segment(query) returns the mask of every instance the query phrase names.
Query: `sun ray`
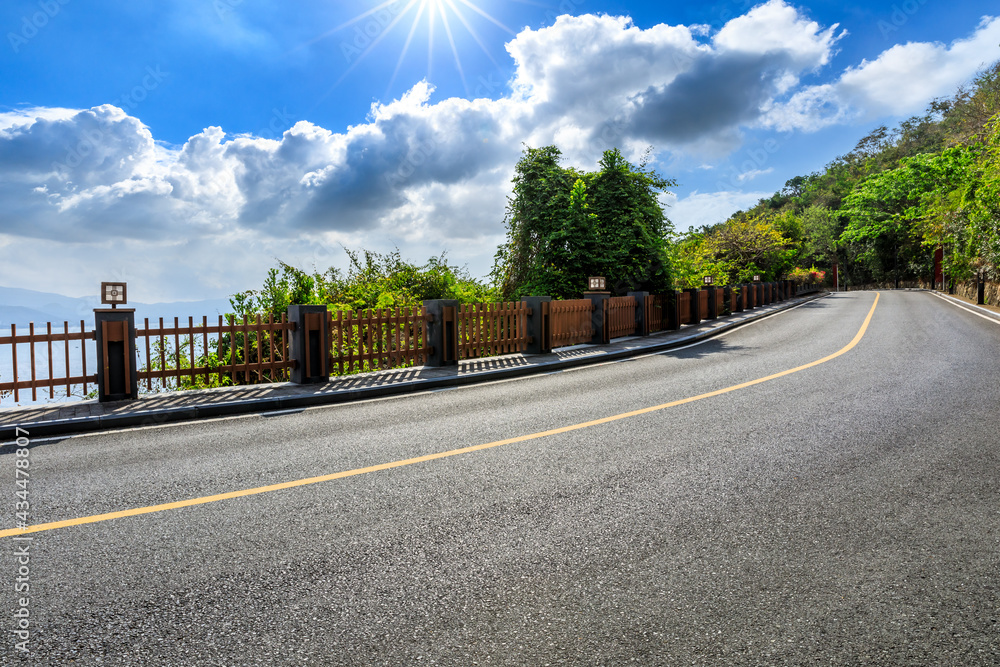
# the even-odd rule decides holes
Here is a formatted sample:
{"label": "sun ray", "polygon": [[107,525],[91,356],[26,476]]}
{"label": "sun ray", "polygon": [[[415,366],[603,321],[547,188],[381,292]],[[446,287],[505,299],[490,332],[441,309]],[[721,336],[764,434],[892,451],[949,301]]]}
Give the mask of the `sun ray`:
{"label": "sun ray", "polygon": [[514,31],[484,11],[469,0],[459,0],[460,2],[510,34],[513,35],[517,35]]}
{"label": "sun ray", "polygon": [[[406,14],[406,9],[394,18],[392,22],[387,25],[384,30],[375,37],[362,53],[341,76],[334,85],[334,89],[341,84],[343,81],[374,49],[392,30]],[[406,7],[407,10],[411,6],[417,2],[417,0],[412,0]]]}
{"label": "sun ray", "polygon": [[441,19],[449,42],[462,83],[467,95],[469,94],[469,89],[458,51],[446,12],[440,10]]}
{"label": "sun ray", "polygon": [[417,11],[416,17],[414,19],[393,73],[386,90],[385,96],[388,98],[392,87],[397,77],[410,46],[426,6],[422,1]]}
{"label": "sun ray", "polygon": [[433,67],[434,22],[434,13],[435,9],[439,9],[437,2],[434,0],[421,0],[429,7],[428,18],[428,73],[427,77],[428,81],[432,81]]}
{"label": "sun ray", "polygon": [[458,7],[454,5],[453,0],[444,0],[455,14],[463,25],[483,51],[489,60],[499,69],[500,66],[474,28],[467,20]]}
{"label": "sun ray", "polygon": [[[349,64],[330,89],[317,100],[316,107],[345,81],[403,19],[408,18],[413,10],[413,18],[385,91],[385,97],[389,97],[412,47],[418,31],[423,24],[426,9],[427,68],[426,81],[433,81],[435,49],[439,18],[466,95],[470,94],[469,85],[459,46],[461,41],[456,25],[452,26],[450,11],[495,67],[501,67],[474,26],[472,17],[465,14],[465,9],[469,9],[482,18],[514,36],[514,31],[479,6],[481,0],[380,0],[376,6],[361,13],[316,37],[293,48],[292,51],[311,46],[367,19],[378,22],[379,29],[377,33],[366,24],[363,30],[366,35],[367,43],[362,47],[356,38],[341,43],[341,48]],[[379,12],[385,13],[390,7],[392,19],[386,24]],[[514,0],[532,5],[534,0]]]}
{"label": "sun ray", "polygon": [[[373,8],[360,14],[332,29],[328,30],[316,37],[300,44],[291,49],[290,53],[309,46],[325,39],[344,29],[386,8],[399,0],[386,0]],[[400,12],[400,16],[406,13],[413,5],[423,0],[408,0],[407,4]]]}

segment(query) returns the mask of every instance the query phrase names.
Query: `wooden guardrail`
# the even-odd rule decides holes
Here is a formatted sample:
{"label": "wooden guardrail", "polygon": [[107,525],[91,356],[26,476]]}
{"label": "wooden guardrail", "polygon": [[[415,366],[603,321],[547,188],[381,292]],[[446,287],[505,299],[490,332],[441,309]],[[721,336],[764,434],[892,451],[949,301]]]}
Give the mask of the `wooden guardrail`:
{"label": "wooden guardrail", "polygon": [[[524,302],[461,305],[456,302],[425,302],[425,307],[329,312],[322,306],[292,306],[289,311],[309,308],[298,325],[287,317],[223,318],[210,323],[208,319],[150,323],[134,328],[136,359],[124,359],[124,376],[138,379],[139,389],[154,391],[222,384],[251,384],[286,381],[322,381],[333,375],[433,364],[523,352],[531,345],[538,351],[678,328],[715,313],[720,318],[813,289],[786,282],[779,284],[745,284],[715,289],[713,307],[709,310],[709,290],[694,290],[558,301],[535,300],[535,312]],[[77,331],[64,322],[60,333],[47,323],[43,334],[31,323],[26,333],[12,325],[9,335],[0,335],[0,396],[19,402],[30,391],[31,402],[60,393],[84,395],[115,366],[102,362],[94,341],[101,338],[82,321]],[[310,340],[294,353],[289,340]],[[426,310],[431,303],[441,306],[433,316]],[[316,335],[325,335],[323,346],[317,346]]]}

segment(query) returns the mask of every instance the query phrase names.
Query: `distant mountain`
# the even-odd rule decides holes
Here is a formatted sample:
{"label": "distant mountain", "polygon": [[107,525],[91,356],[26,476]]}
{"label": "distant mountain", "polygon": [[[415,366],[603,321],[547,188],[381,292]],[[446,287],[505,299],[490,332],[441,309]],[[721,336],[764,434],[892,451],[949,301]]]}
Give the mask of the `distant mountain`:
{"label": "distant mountain", "polygon": [[[37,327],[48,322],[61,325],[65,321],[78,326],[81,319],[89,326],[93,326],[93,309],[104,307],[96,296],[78,298],[17,288],[0,287],[0,328],[7,329],[13,323],[20,329],[33,321]],[[186,302],[175,302],[150,304],[129,302],[126,307],[136,309],[136,322],[141,325],[144,318],[149,318],[151,323],[162,317],[165,321],[172,321],[174,317],[183,318],[194,317],[196,321],[205,316],[212,320],[233,310],[227,298]]]}

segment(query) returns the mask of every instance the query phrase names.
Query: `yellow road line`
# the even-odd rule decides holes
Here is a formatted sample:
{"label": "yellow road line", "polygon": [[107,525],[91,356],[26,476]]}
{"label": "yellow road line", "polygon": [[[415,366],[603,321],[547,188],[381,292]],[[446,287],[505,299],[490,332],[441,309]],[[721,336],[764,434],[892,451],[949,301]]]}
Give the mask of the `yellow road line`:
{"label": "yellow road line", "polygon": [[858,344],[865,334],[874,314],[880,294],[876,292],[876,298],[861,327],[852,341],[839,351],[816,361],[765,377],[694,396],[586,422],[488,443],[345,471],[270,485],[167,503],[29,526],[25,528],[0,530],[0,538],[52,530],[134,516],[166,511],[309,485],[431,461],[570,432],[658,411],[735,391],[789,375],[823,364],[848,352]]}

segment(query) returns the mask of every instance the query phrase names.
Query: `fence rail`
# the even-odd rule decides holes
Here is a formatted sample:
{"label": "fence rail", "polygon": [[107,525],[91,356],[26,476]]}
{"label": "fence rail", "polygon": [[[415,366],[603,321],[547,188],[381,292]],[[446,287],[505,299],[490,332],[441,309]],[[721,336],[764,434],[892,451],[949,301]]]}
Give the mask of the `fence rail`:
{"label": "fence rail", "polygon": [[264,320],[259,315],[252,321],[245,316],[241,322],[219,316],[217,323],[210,325],[206,316],[197,324],[191,316],[184,327],[175,316],[172,326],[165,326],[161,317],[157,326],[151,328],[148,317],[144,319],[144,327],[136,329],[136,347],[140,360],[137,376],[140,383],[145,382],[147,391],[153,391],[153,380],[159,380],[159,389],[180,388],[187,381],[190,386],[198,386],[201,379],[206,386],[212,384],[253,384],[285,381],[293,364],[288,355],[288,334],[293,328],[284,315],[276,322],[270,315]]}
{"label": "fence rail", "polygon": [[649,333],[654,333],[666,329],[669,323],[665,321],[664,315],[667,304],[665,295],[647,295],[645,303],[646,320]]}
{"label": "fence rail", "polygon": [[[87,375],[87,341],[96,341],[95,331],[86,329],[85,321],[80,320],[80,331],[71,332],[68,322],[64,320],[62,333],[52,333],[52,323],[47,323],[45,333],[36,334],[34,323],[29,324],[28,333],[18,335],[16,325],[11,325],[11,334],[7,336],[0,336],[0,346],[11,345],[11,356],[12,381],[0,382],[0,392],[12,392],[15,402],[20,400],[21,389],[31,389],[31,401],[38,401],[38,391],[48,389],[49,398],[54,398],[56,387],[61,392],[64,386],[67,397],[71,396],[73,385],[82,385],[84,394],[88,391],[88,385],[97,383],[97,373]],[[38,372],[36,346],[45,345],[45,363],[48,373],[42,378]],[[80,366],[83,370],[77,375],[73,374],[71,342],[79,342]],[[63,343],[63,364],[56,366],[53,351],[53,343]],[[23,356],[19,370],[18,346],[27,344],[29,348],[26,360]],[[24,368],[25,360],[28,364],[28,379],[19,380],[20,370]],[[56,370],[64,371],[62,375],[57,375]]]}
{"label": "fence rail", "polygon": [[579,300],[553,301],[542,305],[547,311],[549,324],[547,349],[552,349],[590,342],[595,334],[592,322],[592,314],[595,309],[593,302],[588,299]]}
{"label": "fence rail", "polygon": [[679,308],[679,324],[687,324],[692,322],[692,301],[690,292],[682,291],[677,296]]}
{"label": "fence rail", "polygon": [[636,331],[636,298],[631,296],[612,297],[607,300],[608,315],[607,320],[608,334],[607,339],[633,335]]}
{"label": "fence rail", "polygon": [[520,352],[524,351],[530,341],[527,335],[527,318],[530,312],[524,302],[508,302],[491,304],[464,304],[459,307],[456,318],[459,358],[466,359],[487,357]]}
{"label": "fence rail", "polygon": [[328,312],[328,329],[330,333],[330,354],[328,367],[339,375],[424,364],[433,350],[427,339],[427,326],[428,318],[423,308],[417,307],[390,309],[372,309],[364,311],[338,311],[336,316]]}

